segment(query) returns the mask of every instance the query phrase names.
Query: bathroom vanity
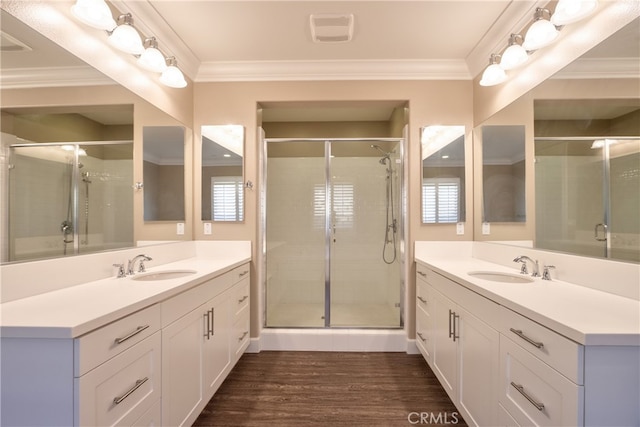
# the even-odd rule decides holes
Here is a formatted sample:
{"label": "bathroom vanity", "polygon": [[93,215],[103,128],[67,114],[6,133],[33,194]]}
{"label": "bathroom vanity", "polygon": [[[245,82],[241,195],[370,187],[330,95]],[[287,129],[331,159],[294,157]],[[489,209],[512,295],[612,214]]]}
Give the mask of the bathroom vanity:
{"label": "bathroom vanity", "polygon": [[[483,250],[491,251],[491,247],[475,242],[463,242],[456,248],[455,243],[421,242],[416,244],[416,345],[467,423],[480,426],[563,425],[640,425],[640,304],[637,299],[613,294],[555,279],[543,280],[539,277],[522,279],[517,268],[507,266],[515,256],[525,253],[534,258],[566,257],[555,261],[577,262],[566,256],[521,248],[497,249],[503,253],[484,256]],[[631,274],[630,287],[638,286],[637,266],[629,264],[625,267]],[[610,281],[624,281],[619,272],[620,265],[613,265],[619,270],[610,276]],[[486,260],[496,256],[506,258],[501,264]],[[493,273],[484,280],[470,272]],[[515,253],[506,256],[509,249]]]}
{"label": "bathroom vanity", "polygon": [[[2,425],[173,425],[191,425],[229,373],[249,344],[250,262],[250,243],[237,250],[196,253],[189,257],[149,268],[147,272],[121,278],[112,277],[8,302],[2,304]],[[153,253],[153,248],[138,248],[135,253]]]}

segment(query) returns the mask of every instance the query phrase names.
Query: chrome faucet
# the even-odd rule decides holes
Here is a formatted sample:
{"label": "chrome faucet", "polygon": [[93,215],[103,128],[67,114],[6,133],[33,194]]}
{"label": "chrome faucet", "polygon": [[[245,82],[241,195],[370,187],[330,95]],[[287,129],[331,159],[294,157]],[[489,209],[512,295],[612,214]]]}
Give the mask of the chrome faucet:
{"label": "chrome faucet", "polygon": [[128,261],[127,274],[130,275],[134,275],[135,273],[134,269],[136,261],[140,260],[138,271],[139,272],[145,272],[146,270],[145,271],[144,261],[150,261],[153,259],[152,258],[146,255],[142,254],[140,254]]}
{"label": "chrome faucet", "polygon": [[540,277],[539,270],[539,265],[537,260],[534,260],[527,256],[518,256],[512,261],[522,263],[521,270],[521,274],[528,274],[528,270],[527,268],[526,261],[530,261],[531,262],[533,271],[531,275],[533,277]]}

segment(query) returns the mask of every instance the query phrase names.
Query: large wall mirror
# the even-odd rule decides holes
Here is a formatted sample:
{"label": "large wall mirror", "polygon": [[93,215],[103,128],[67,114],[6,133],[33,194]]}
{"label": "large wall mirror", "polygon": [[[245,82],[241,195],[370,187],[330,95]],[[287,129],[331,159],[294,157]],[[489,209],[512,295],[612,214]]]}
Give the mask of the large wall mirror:
{"label": "large wall mirror", "polygon": [[[631,262],[640,262],[640,146],[640,19],[637,18],[581,57],[525,95],[515,103],[528,103],[532,117],[521,117],[524,122],[533,122],[533,133],[527,135],[527,153],[536,155],[529,164],[535,171],[534,197],[527,200],[535,205],[535,229],[530,238],[534,247],[547,250]],[[505,113],[514,108],[514,103],[497,114]],[[501,236],[501,241],[510,239]]]}
{"label": "large wall mirror", "polygon": [[202,143],[202,168],[201,172],[202,184],[202,221],[240,222],[244,221],[244,175],[243,164],[244,142],[244,127],[240,125],[207,125],[201,127]]}
{"label": "large wall mirror", "polygon": [[185,170],[184,166],[185,128],[178,126],[144,126],[143,131],[143,154],[144,163],[143,167],[144,215],[144,221],[185,221]]}
{"label": "large wall mirror", "polygon": [[484,223],[526,222],[525,183],[525,127],[521,125],[488,125],[482,127],[482,185],[483,193],[482,206]]}
{"label": "large wall mirror", "polygon": [[466,217],[465,184],[465,126],[428,126],[421,129],[422,186],[421,218],[423,224],[455,223],[464,222]]}

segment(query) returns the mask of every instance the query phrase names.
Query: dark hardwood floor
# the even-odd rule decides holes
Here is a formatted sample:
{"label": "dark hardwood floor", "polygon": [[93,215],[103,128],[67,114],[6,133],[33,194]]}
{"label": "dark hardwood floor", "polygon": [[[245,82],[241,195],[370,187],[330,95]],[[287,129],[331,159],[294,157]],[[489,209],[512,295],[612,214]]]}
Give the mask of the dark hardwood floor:
{"label": "dark hardwood floor", "polygon": [[245,354],[241,359],[195,422],[193,426],[353,426],[466,425],[421,355],[408,355],[404,353],[262,352],[258,354]]}

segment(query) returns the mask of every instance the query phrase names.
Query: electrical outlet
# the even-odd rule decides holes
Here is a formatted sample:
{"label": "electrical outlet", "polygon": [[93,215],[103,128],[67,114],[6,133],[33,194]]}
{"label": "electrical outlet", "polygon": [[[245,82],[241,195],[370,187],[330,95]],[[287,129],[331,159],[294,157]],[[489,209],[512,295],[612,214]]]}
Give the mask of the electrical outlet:
{"label": "electrical outlet", "polygon": [[204,234],[207,235],[211,235],[212,233],[212,224],[210,223],[204,223]]}
{"label": "electrical outlet", "polygon": [[183,223],[177,223],[177,234],[180,235],[184,235],[185,233],[185,224]]}
{"label": "electrical outlet", "polygon": [[464,235],[464,223],[457,223],[456,227],[456,231],[457,235]]}
{"label": "electrical outlet", "polygon": [[482,224],[482,234],[485,235],[490,235],[490,223],[485,222],[483,223]]}

